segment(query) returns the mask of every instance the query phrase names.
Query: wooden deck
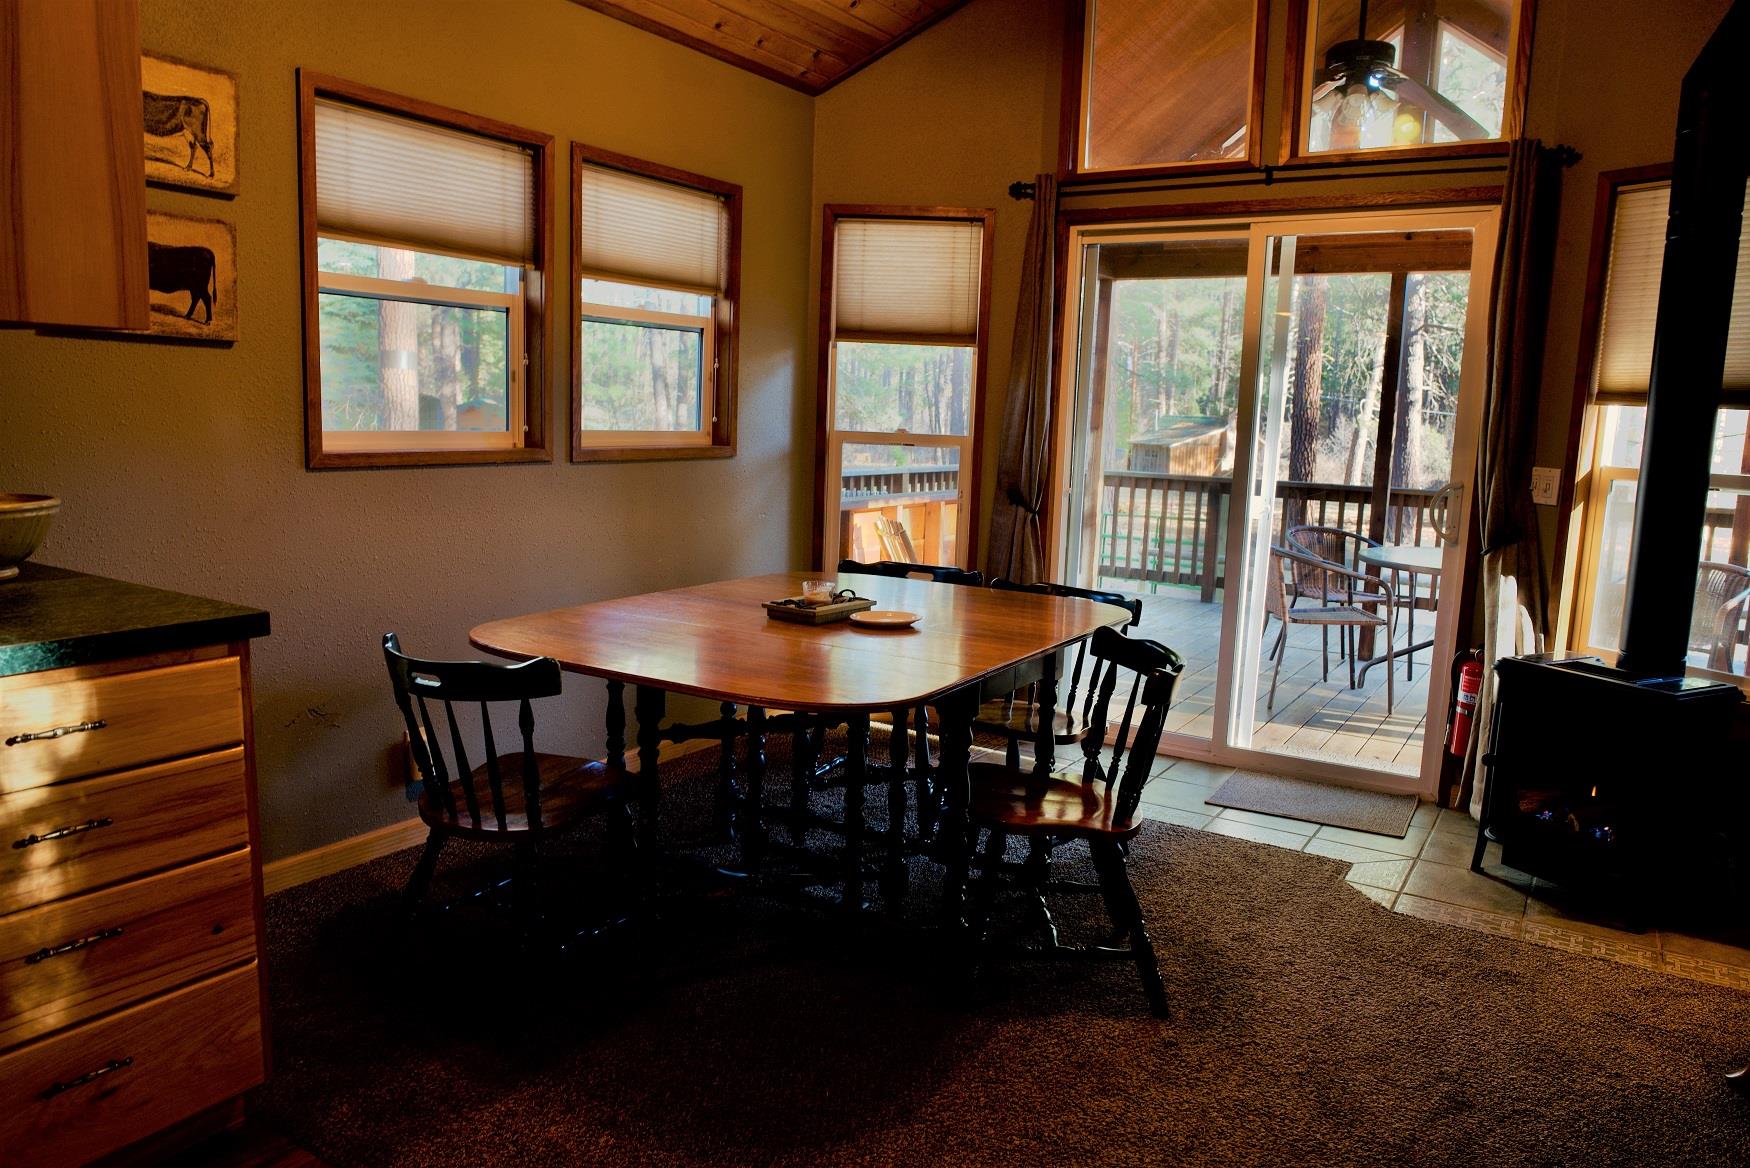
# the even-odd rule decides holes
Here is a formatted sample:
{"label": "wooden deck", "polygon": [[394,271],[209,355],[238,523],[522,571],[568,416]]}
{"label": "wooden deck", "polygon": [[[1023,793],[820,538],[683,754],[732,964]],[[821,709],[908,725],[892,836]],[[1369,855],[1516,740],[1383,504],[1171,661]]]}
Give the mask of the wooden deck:
{"label": "wooden deck", "polygon": [[[1266,710],[1271,664],[1267,659],[1261,668],[1253,746],[1262,751],[1362,766],[1401,775],[1418,774],[1427,723],[1429,650],[1418,654],[1410,667],[1401,657],[1395,664],[1393,712],[1386,714],[1385,667],[1373,668],[1361,689],[1348,689],[1348,666],[1337,654],[1334,632],[1329,680],[1321,679],[1321,630],[1302,625],[1291,628],[1273,710]],[[1104,580],[1101,587],[1143,598],[1143,623],[1131,633],[1161,641],[1178,651],[1188,663],[1165,728],[1170,732],[1206,737],[1212,734],[1223,594],[1211,603],[1201,602],[1196,587],[1163,587],[1157,592],[1138,592],[1117,580]],[[1417,638],[1426,638],[1434,613],[1417,613]],[[1273,646],[1277,625],[1271,620],[1264,651]],[[1435,718],[1434,732],[1442,732],[1442,719]]]}

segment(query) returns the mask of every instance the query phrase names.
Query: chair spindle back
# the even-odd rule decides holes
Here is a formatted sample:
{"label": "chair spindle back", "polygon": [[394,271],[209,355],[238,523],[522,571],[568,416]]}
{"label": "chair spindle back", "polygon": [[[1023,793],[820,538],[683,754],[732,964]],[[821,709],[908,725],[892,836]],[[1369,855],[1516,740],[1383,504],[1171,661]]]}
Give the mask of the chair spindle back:
{"label": "chair spindle back", "polygon": [[838,565],[838,572],[870,575],[900,579],[926,579],[935,582],[978,587],[984,586],[984,577],[980,571],[942,565],[936,565],[886,560],[871,562],[861,562],[851,559],[842,559]]}
{"label": "chair spindle back", "polygon": [[[507,828],[506,778],[492,728],[489,704],[514,701],[519,705],[517,723],[522,742],[520,779],[524,813],[531,829],[541,827],[540,776],[533,741],[534,720],[530,699],[559,695],[563,684],[557,660],[541,657],[510,666],[476,661],[442,661],[418,659],[402,653],[396,633],[384,634],[383,650],[398,707],[404,718],[414,761],[423,781],[429,803],[459,825],[465,815],[471,827],[482,828],[482,793],[476,790],[472,766],[455,709],[457,703],[478,704],[485,766],[487,813],[500,831]],[[442,702],[452,758],[446,760],[439,731],[431,715],[430,702]],[[459,806],[454,785],[462,789]]]}
{"label": "chair spindle back", "polygon": [[[1130,619],[1123,627],[1127,629],[1141,624],[1142,600],[1113,592],[1045,582],[1022,585],[1000,577],[991,581],[990,587],[995,590],[1025,592],[1051,596],[1080,598],[1121,608],[1130,613]],[[1077,646],[1067,694],[1063,700],[1063,709],[1075,712],[1085,665],[1089,656],[1089,640],[1083,640]],[[1081,696],[1080,718],[1084,724],[1090,716],[1100,678],[1102,662],[1095,658],[1093,669],[1088,673],[1086,694]]]}
{"label": "chair spindle back", "polygon": [[1093,777],[1105,782],[1109,792],[1114,782],[1118,785],[1116,808],[1120,820],[1132,818],[1139,805],[1142,793],[1151,774],[1176,683],[1186,666],[1179,654],[1159,642],[1142,638],[1128,639],[1110,628],[1102,628],[1094,634],[1091,653],[1103,667],[1090,727],[1099,743],[1111,721],[1112,699],[1119,691],[1121,673],[1129,676],[1123,713],[1108,762],[1104,767],[1097,767],[1097,745],[1089,760],[1100,772]]}

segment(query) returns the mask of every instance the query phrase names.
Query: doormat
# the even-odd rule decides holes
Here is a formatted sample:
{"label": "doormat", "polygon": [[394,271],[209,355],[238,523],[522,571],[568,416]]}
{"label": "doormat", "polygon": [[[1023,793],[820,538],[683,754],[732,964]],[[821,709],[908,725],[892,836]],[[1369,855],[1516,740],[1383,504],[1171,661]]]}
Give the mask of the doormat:
{"label": "doormat", "polygon": [[1417,796],[1346,788],[1313,781],[1237,771],[1204,801],[1209,804],[1401,838],[1405,836],[1418,803]]}

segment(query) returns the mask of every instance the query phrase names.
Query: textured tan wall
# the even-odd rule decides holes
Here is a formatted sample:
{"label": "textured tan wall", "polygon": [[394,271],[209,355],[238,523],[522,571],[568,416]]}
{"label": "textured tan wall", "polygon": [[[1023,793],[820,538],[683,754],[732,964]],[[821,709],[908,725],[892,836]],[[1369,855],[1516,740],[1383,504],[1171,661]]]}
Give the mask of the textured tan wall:
{"label": "textured tan wall", "polygon": [[[485,618],[801,564],[806,555],[809,473],[792,456],[811,441],[801,409],[812,121],[810,99],[562,0],[144,0],[143,39],[146,49],[226,68],[241,75],[240,195],[233,201],[152,189],[151,208],[232,220],[238,228],[241,340],[231,349],[0,331],[0,481],[5,489],[55,491],[66,503],[39,557],[45,562],[253,604],[271,610],[274,634],[256,647],[256,695],[265,852],[273,860],[407,817],[412,812],[385,776],[385,749],[399,737],[377,642],[384,629],[399,629],[414,652],[467,656],[466,630]],[[294,77],[299,65],[550,132],[557,138],[562,216],[569,140],[580,140],[739,182],[746,187],[739,455],[732,460],[665,464],[532,466],[307,472],[304,468]],[[601,685],[574,679],[545,713],[546,749],[601,751]],[[561,297],[554,364],[562,388],[569,365],[568,301]],[[559,219],[556,255],[569,256],[569,226]],[[551,419],[562,436],[570,413],[561,403]]]}

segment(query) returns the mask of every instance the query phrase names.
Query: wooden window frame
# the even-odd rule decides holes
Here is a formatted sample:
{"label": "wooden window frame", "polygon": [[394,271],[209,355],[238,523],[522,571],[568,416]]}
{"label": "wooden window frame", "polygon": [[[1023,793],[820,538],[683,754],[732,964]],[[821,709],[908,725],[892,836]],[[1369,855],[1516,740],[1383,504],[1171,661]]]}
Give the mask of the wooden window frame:
{"label": "wooden window frame", "polygon": [[[549,462],[547,394],[551,376],[552,298],[549,293],[552,258],[553,139],[552,135],[301,68],[297,70],[297,90],[306,446],[307,469],[329,469]],[[507,388],[507,428],[520,415],[521,434],[509,428],[510,444],[450,446],[461,439],[431,437],[432,447],[363,448],[376,443],[327,442],[322,420],[320,295],[326,276],[319,270],[316,180],[315,107],[320,96],[465,133],[511,142],[531,152],[534,185],[535,261],[524,267],[521,288],[522,372],[516,377],[516,350],[510,363],[513,384]],[[395,298],[431,303],[465,303],[467,291],[423,286]],[[469,434],[469,443],[481,443],[481,435]]]}
{"label": "wooden window frame", "polygon": [[[832,567],[823,563],[830,455],[829,442],[834,428],[832,414],[836,332],[836,226],[839,219],[947,220],[979,223],[982,235],[977,330],[973,353],[971,418],[966,442],[971,452],[964,491],[967,511],[965,548],[960,549],[966,566],[976,565],[981,550],[979,522],[982,487],[984,422],[987,405],[988,357],[995,212],[993,208],[867,204],[825,204],[822,209],[816,401],[814,510],[811,561],[819,571]],[[924,445],[945,445],[933,436],[918,435]]]}
{"label": "wooden window frame", "polygon": [[1289,0],[1287,27],[1280,152],[1281,166],[1342,165],[1374,161],[1396,162],[1506,155],[1523,128],[1530,75],[1536,0],[1521,0],[1508,34],[1508,80],[1500,136],[1489,140],[1382,147],[1364,150],[1310,152],[1304,147],[1310,128],[1310,104],[1313,48],[1311,9],[1314,0]]}
{"label": "wooden window frame", "polygon": [[[573,335],[571,349],[571,462],[672,460],[734,457],[737,440],[738,331],[741,269],[742,186],[736,184],[574,141],[571,148],[571,282]],[[583,427],[583,363],[581,325],[587,315],[632,321],[634,314],[652,315],[641,310],[613,307],[611,313],[585,311],[595,305],[583,299],[582,241],[580,223],[582,173],[586,164],[607,167],[638,176],[708,192],[724,200],[728,236],[725,290],[713,298],[712,329],[706,332],[702,359],[711,375],[709,387],[701,385],[701,412],[708,422],[701,430],[680,432],[622,432],[605,441],[585,442]]]}
{"label": "wooden window frame", "polygon": [[1091,167],[1084,166],[1093,44],[1090,24],[1094,0],[1069,0],[1066,6],[1061,112],[1059,178],[1101,178],[1114,179],[1233,173],[1254,170],[1263,165],[1264,111],[1268,72],[1268,39],[1272,0],[1255,0],[1251,77],[1247,116],[1247,148],[1245,157],[1233,159],[1142,164],[1122,167]]}
{"label": "wooden window frame", "polygon": [[[1672,180],[1673,164],[1665,162],[1599,173],[1582,307],[1569,431],[1558,499],[1554,566],[1559,574],[1551,600],[1555,643],[1575,651],[1597,654],[1614,663],[1616,652],[1589,646],[1598,557],[1602,538],[1601,512],[1614,482],[1638,482],[1639,468],[1600,465],[1600,412],[1605,406],[1634,404],[1617,399],[1600,402],[1594,383],[1617,200],[1623,190]],[[1690,665],[1689,675],[1736,684],[1750,693],[1750,679]],[[1742,488],[1741,476],[1710,475],[1713,487]],[[1750,401],[1723,400],[1721,409],[1750,407]]]}
{"label": "wooden window frame", "polygon": [[1558,576],[1552,589],[1551,627],[1556,631],[1556,644],[1573,645],[1586,624],[1583,605],[1590,601],[1591,585],[1583,578],[1592,558],[1587,549],[1592,542],[1589,517],[1596,485],[1594,481],[1597,407],[1593,382],[1602,322],[1601,318],[1617,196],[1624,187],[1670,179],[1672,164],[1665,162],[1599,173],[1581,312],[1570,421],[1557,504],[1557,526],[1553,563]]}

